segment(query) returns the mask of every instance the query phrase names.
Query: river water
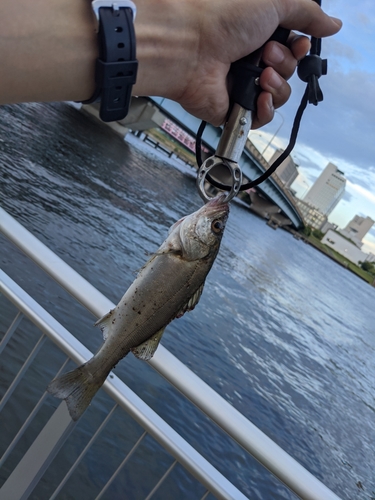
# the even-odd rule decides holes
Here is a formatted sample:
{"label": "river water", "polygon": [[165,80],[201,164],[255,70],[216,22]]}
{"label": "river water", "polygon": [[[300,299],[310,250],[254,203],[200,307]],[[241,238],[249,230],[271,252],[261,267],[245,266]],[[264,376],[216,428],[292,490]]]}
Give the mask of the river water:
{"label": "river water", "polygon": [[[245,208],[233,203],[219,255],[209,276],[200,303],[195,310],[169,325],[162,341],[163,345],[304,466],[344,499],[375,499],[375,369],[375,289],[313,249],[281,230],[274,231]],[[193,180],[175,160],[169,160],[132,136],[125,142],[103,124],[96,122],[65,104],[2,106],[0,113],[0,183],[1,205],[13,216],[102,292],[116,303],[134,278],[136,272],[164,239],[171,223],[201,206]],[[146,365],[130,355],[118,365],[115,372],[251,499],[287,499],[295,497],[258,464],[212,426]],[[6,272],[93,351],[101,344],[100,332],[92,326],[93,318],[78,306],[34,265],[0,236],[0,262]],[[78,475],[79,498],[93,499],[106,475],[106,464],[97,464],[93,459]],[[6,366],[0,357],[1,392],[16,370],[18,346]],[[18,419],[22,420],[22,408],[13,408],[14,414],[0,424],[11,435]],[[1,336],[13,316],[3,298],[0,302]],[[109,498],[138,498],[135,488],[130,494],[123,483]],[[186,480],[181,479],[186,499],[200,498]],[[180,498],[168,489],[159,498]],[[1,453],[8,442],[3,432],[0,439]],[[50,377],[49,356],[45,352],[44,364]],[[116,438],[105,443],[116,453]],[[78,498],[66,491],[58,498]],[[34,498],[47,498],[42,492]],[[90,409],[92,419],[98,413]]]}

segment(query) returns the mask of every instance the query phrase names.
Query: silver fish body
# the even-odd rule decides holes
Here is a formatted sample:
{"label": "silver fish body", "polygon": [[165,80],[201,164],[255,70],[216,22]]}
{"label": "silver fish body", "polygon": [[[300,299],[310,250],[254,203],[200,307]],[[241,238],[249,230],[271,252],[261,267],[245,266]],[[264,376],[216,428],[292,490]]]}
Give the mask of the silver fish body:
{"label": "silver fish body", "polygon": [[158,346],[165,327],[174,319],[193,309],[198,302],[201,295],[206,277],[217,255],[229,211],[228,203],[223,203],[224,196],[220,196],[210,201],[199,210],[175,223],[170,229],[168,237],[158,250],[144,266],[117,306],[96,323],[103,332],[104,342],[98,352],[87,363],[68,373],[54,379],[49,385],[47,391],[59,398],[65,399],[72,419],[77,420],[85,410],[93,397],[115,365],[131,351],[139,358],[146,360],[151,358]]}

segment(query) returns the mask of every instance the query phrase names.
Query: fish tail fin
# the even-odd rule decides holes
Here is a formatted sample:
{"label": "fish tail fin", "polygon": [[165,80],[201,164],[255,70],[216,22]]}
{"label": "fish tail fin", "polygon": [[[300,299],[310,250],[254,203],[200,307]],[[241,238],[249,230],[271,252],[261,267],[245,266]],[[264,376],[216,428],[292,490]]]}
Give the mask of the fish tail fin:
{"label": "fish tail fin", "polygon": [[58,398],[66,401],[69,413],[73,421],[77,421],[89,405],[92,399],[96,393],[103,384],[108,374],[107,372],[93,371],[88,369],[93,360],[89,361],[74,370],[53,379],[47,387],[48,392]]}

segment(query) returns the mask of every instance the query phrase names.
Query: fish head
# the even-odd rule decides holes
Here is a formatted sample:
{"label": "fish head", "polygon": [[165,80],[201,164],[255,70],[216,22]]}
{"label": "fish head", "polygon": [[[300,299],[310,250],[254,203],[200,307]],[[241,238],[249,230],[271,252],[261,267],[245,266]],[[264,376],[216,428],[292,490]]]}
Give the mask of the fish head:
{"label": "fish head", "polygon": [[225,195],[219,195],[211,200],[197,211],[179,221],[175,227],[175,231],[178,231],[181,244],[182,256],[185,260],[196,260],[211,256],[215,257],[219,249],[229,212],[229,204],[224,202]]}

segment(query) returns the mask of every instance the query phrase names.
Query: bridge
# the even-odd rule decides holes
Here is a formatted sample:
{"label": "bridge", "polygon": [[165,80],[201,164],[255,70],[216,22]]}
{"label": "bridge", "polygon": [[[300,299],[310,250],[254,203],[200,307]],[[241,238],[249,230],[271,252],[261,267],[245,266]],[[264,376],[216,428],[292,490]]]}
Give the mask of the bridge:
{"label": "bridge", "polygon": [[[128,116],[112,127],[124,127],[134,130],[147,130],[161,125],[167,116],[192,136],[195,137],[200,124],[200,120],[191,115],[177,103],[168,99],[159,97],[139,98],[132,98],[132,103]],[[303,219],[292,195],[284,187],[277,175],[273,174],[270,177],[249,194],[254,210],[270,220],[276,226],[291,225],[296,229],[303,227]],[[259,177],[268,168],[268,164],[249,139],[239,162],[244,176],[251,180]],[[221,135],[221,128],[207,124],[202,139],[203,144],[211,151],[215,151]]]}

